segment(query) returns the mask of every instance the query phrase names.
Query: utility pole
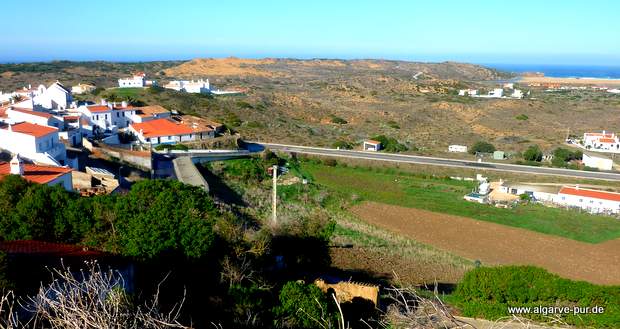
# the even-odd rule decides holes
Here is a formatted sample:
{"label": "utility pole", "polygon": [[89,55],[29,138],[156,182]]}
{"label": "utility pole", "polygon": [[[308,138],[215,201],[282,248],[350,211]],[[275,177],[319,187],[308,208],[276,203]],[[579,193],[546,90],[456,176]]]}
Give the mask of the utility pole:
{"label": "utility pole", "polygon": [[272,204],[272,220],[274,225],[278,224],[277,223],[277,210],[276,212],[277,204],[277,174],[278,166],[273,164],[272,169],[272,173],[273,177],[272,179],[273,183]]}

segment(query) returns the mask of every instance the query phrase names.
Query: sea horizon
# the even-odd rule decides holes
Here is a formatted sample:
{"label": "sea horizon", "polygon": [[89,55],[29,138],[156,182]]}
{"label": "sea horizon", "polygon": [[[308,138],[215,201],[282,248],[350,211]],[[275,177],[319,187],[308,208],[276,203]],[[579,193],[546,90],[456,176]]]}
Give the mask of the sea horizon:
{"label": "sea horizon", "polygon": [[613,80],[620,79],[620,66],[606,65],[568,65],[546,64],[492,64],[482,63],[479,65],[499,70],[519,74],[519,73],[534,72],[544,73],[545,77],[562,78],[596,79],[608,79]]}

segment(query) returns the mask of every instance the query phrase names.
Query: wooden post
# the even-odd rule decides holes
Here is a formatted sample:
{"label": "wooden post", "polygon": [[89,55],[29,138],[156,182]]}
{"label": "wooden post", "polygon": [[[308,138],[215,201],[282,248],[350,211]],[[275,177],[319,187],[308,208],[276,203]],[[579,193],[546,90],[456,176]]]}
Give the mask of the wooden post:
{"label": "wooden post", "polygon": [[278,167],[279,166],[275,165],[271,168],[273,169],[272,175],[273,177],[272,179],[273,183],[272,204],[272,220],[274,225],[278,224],[277,223],[277,173]]}

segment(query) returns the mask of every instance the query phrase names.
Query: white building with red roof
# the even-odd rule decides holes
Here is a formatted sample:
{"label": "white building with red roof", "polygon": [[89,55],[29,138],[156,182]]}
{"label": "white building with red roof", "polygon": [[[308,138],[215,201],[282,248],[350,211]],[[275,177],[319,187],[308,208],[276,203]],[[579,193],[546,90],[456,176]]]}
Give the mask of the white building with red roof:
{"label": "white building with red roof", "polygon": [[184,142],[193,141],[201,139],[213,138],[216,130],[210,127],[188,124],[165,118],[161,118],[139,123],[130,124],[129,131],[137,137],[140,142],[153,145],[164,144],[174,144],[180,142]]}
{"label": "white building with red roof", "polygon": [[33,124],[28,122],[23,122],[12,124],[4,122],[0,124],[0,148],[15,154],[19,153],[23,156],[37,163],[58,166],[64,165],[66,161],[66,149],[64,144],[60,142],[58,129],[50,126]]}
{"label": "white building with red roof", "polygon": [[12,106],[7,109],[5,113],[9,120],[15,123],[22,122],[27,122],[35,124],[55,127],[60,129],[64,126],[63,121],[58,117],[56,117],[50,113],[38,111],[32,109],[15,107]]}
{"label": "white building with red roof", "polygon": [[599,151],[620,152],[620,140],[618,136],[614,133],[609,133],[605,131],[599,133],[584,133],[583,142],[583,146],[587,149],[595,151]]}
{"label": "white building with red roof", "polygon": [[132,117],[136,114],[136,109],[125,102],[116,103],[114,102],[107,102],[103,99],[100,104],[90,105],[85,105],[78,107],[77,111],[82,114],[87,118],[90,125],[97,128],[102,131],[110,130],[114,130],[114,128],[127,128],[132,121]]}
{"label": "white building with red roof", "polygon": [[578,186],[570,187],[566,186],[561,189],[558,194],[555,201],[557,204],[568,207],[580,208],[591,213],[599,213],[616,214],[620,213],[620,193],[582,188]]}
{"label": "white building with red roof", "polygon": [[128,78],[126,78],[118,79],[118,82],[119,88],[141,88],[146,86],[146,74],[143,72],[135,72],[132,77]]}
{"label": "white building with red roof", "polygon": [[46,184],[52,186],[59,185],[68,191],[73,191],[72,182],[72,169],[63,167],[29,164],[24,163],[19,154],[16,154],[9,163],[5,162],[0,162],[0,179],[9,174],[19,175],[28,181],[39,184]]}

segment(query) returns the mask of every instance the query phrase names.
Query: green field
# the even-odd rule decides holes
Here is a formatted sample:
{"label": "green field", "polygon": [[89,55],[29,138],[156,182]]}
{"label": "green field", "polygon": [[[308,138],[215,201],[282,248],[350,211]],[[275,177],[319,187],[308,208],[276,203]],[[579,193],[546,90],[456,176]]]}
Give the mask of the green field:
{"label": "green field", "polygon": [[620,219],[604,216],[597,216],[570,210],[551,208],[536,204],[520,205],[512,209],[502,209],[464,201],[462,197],[475,187],[475,183],[400,172],[394,169],[375,169],[338,166],[328,166],[311,162],[304,162],[303,169],[312,175],[316,183],[348,195],[357,200],[366,200],[462,216],[526,229],[542,233],[554,235],[591,243],[598,243],[620,237]]}

